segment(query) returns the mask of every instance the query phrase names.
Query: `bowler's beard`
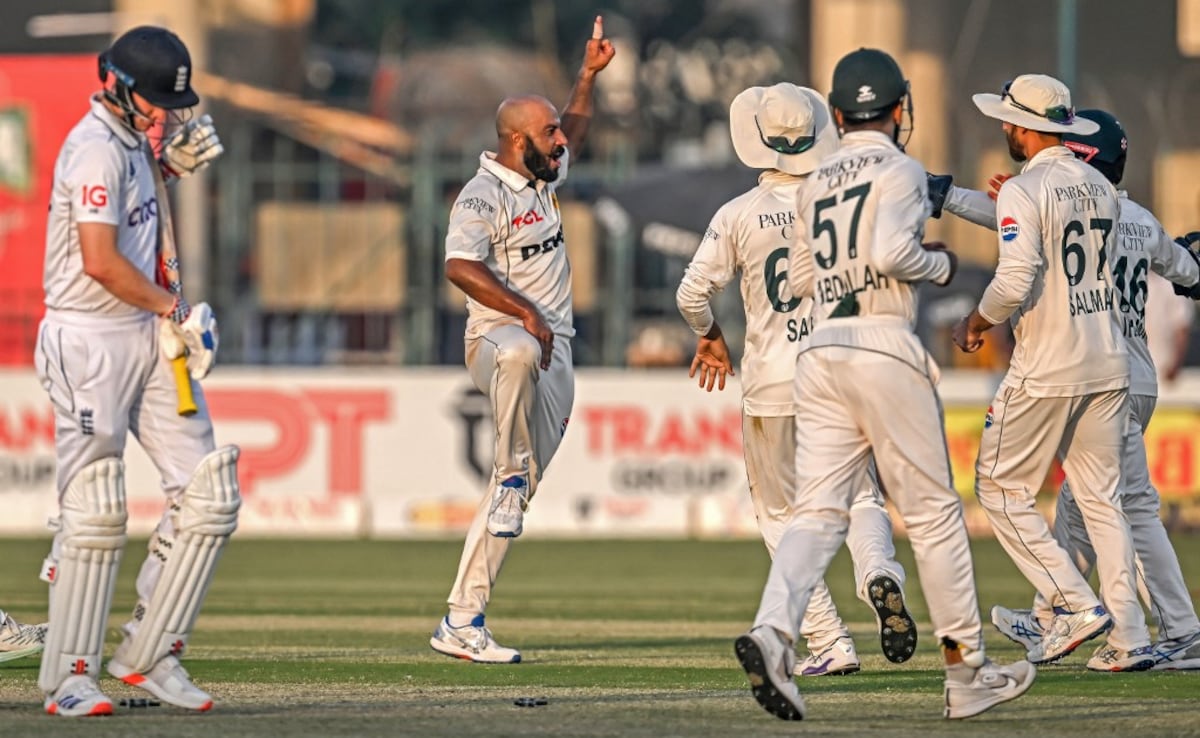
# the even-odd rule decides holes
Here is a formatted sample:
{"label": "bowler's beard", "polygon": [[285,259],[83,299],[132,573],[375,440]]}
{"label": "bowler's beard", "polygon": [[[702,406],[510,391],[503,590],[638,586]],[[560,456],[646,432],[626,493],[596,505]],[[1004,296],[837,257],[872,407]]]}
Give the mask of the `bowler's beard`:
{"label": "bowler's beard", "polygon": [[558,176],[558,170],[551,167],[551,155],[560,157],[565,150],[563,146],[555,146],[550,155],[542,154],[536,147],[531,139],[526,135],[525,140],[526,144],[523,162],[527,169],[533,174],[535,178],[547,182],[554,182]]}
{"label": "bowler's beard", "polygon": [[1005,133],[1010,155],[1015,162],[1022,162],[1026,161],[1027,157],[1023,149],[1017,140],[1015,134],[1015,129],[1011,129]]}

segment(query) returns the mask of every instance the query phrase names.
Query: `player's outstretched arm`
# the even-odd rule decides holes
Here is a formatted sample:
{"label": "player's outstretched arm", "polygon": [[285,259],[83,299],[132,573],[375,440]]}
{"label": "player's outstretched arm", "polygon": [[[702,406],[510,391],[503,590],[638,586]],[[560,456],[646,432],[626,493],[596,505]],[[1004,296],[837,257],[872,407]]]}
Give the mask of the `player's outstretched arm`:
{"label": "player's outstretched arm", "polygon": [[568,140],[568,145],[574,154],[578,154],[585,142],[593,113],[593,90],[596,75],[606,67],[615,54],[615,48],[610,40],[603,37],[603,24],[601,16],[596,16],[591,37],[586,44],[584,59],[561,117],[561,128]]}
{"label": "player's outstretched arm", "polygon": [[875,269],[885,275],[904,282],[930,281],[943,286],[953,277],[955,262],[947,249],[927,249],[923,247],[922,236],[930,205],[928,198],[925,172],[915,161],[905,160],[902,165],[877,178],[873,184],[878,193],[875,227],[870,243],[870,262]]}
{"label": "player's outstretched arm", "polygon": [[1194,231],[1171,241],[1159,225],[1159,237],[1150,244],[1151,260],[1151,269],[1172,282],[1175,294],[1200,301],[1200,254],[1196,250],[1200,245],[1200,231]]}
{"label": "player's outstretched arm", "polygon": [[549,369],[553,348],[554,334],[537,309],[529,300],[505,286],[483,262],[457,258],[451,258],[446,260],[446,275],[448,280],[477,302],[487,307],[520,319],[525,329],[538,341],[542,348],[541,369]]}

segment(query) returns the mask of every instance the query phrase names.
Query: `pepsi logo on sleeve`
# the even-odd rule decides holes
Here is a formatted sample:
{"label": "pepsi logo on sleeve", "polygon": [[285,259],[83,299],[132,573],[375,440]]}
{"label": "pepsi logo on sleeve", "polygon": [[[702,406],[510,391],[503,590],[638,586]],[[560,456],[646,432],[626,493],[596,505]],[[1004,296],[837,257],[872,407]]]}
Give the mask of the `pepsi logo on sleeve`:
{"label": "pepsi logo on sleeve", "polygon": [[1002,240],[1006,242],[1010,242],[1016,239],[1019,234],[1019,226],[1016,220],[1010,216],[1006,216],[1001,221],[999,230]]}

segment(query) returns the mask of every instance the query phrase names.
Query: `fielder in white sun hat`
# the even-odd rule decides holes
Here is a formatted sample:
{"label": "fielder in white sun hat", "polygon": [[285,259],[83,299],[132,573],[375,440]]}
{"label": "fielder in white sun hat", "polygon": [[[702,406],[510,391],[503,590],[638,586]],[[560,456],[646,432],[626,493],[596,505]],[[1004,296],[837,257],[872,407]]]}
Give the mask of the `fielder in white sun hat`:
{"label": "fielder in white sun hat", "polygon": [[973,101],[984,115],[1027,129],[1047,133],[1073,133],[1087,136],[1098,131],[1099,127],[1095,122],[1076,116],[1069,89],[1061,81],[1046,75],[1031,74],[1019,76],[1005,85],[1001,94],[981,93],[973,95]]}
{"label": "fielder in white sun hat", "polygon": [[735,153],[746,166],[756,169],[774,169],[800,177],[814,171],[824,157],[837,150],[839,144],[837,131],[825,100],[814,90],[788,83],[779,83],[769,87],[750,87],[736,96],[730,106],[730,131]]}

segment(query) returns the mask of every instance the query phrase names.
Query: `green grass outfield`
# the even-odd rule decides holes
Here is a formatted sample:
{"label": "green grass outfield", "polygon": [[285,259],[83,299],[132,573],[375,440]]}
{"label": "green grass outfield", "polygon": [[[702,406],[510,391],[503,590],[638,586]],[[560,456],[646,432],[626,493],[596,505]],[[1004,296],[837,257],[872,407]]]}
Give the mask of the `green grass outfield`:
{"label": "green grass outfield", "polygon": [[[922,625],[918,655],[905,666],[888,665],[879,654],[871,611],[853,597],[848,560],[841,554],[831,571],[830,586],[855,635],[865,671],[848,677],[801,680],[810,718],[789,724],[769,716],[752,700],[731,643],[751,622],[769,561],[758,542],[561,542],[526,540],[513,545],[488,621],[501,642],[523,649],[525,663],[507,666],[476,665],[439,656],[427,647],[457,565],[460,542],[235,541],[228,550],[194,636],[187,663],[196,681],[218,699],[213,713],[196,715],[165,707],[135,710],[119,707],[114,718],[71,720],[42,715],[35,658],[0,664],[0,736],[216,736],[625,736],[934,735],[1158,736],[1200,734],[1200,673],[1095,674],[1085,670],[1083,653],[1043,670],[1027,696],[964,723],[942,720],[940,659],[918,586],[908,586],[911,608]],[[26,620],[45,616],[45,589],[36,578],[46,541],[0,541],[0,604]],[[982,605],[1027,603],[1031,590],[994,541],[974,544]],[[111,625],[119,623],[132,605],[132,581],[145,547],[135,543],[123,568]],[[1177,540],[1188,581],[1200,584],[1200,538]],[[986,625],[989,651],[1000,662],[1018,659],[1018,650]],[[101,683],[113,698],[142,694],[106,676]],[[512,704],[519,696],[547,697],[548,706],[523,709]],[[901,559],[915,580],[910,551],[902,544]],[[116,628],[110,628],[108,651],[116,644]]]}

